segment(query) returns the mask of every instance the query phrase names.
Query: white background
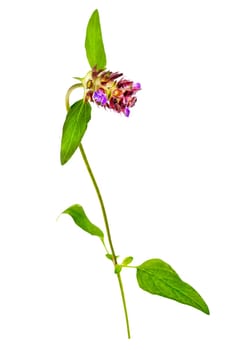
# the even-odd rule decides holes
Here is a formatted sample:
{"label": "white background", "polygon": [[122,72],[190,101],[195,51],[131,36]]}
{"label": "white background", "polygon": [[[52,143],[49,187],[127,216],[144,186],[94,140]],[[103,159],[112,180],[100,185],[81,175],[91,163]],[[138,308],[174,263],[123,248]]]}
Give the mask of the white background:
{"label": "white background", "polygon": [[[100,1],[9,1],[1,1],[0,11],[1,59],[0,70],[1,97],[0,142],[1,175],[0,190],[0,346],[2,350],[23,349],[64,350],[101,348],[106,349],[158,349],[162,350],[232,349],[232,315],[233,311],[232,252],[233,167],[232,163],[233,149],[232,126],[233,60],[232,39],[233,29],[231,1]],[[78,152],[66,166],[62,167],[59,162],[61,130],[65,116],[64,96],[68,87],[74,83],[73,76],[83,76],[89,68],[85,57],[84,42],[87,21],[95,8],[99,9],[109,70],[125,72],[126,77],[141,82],[143,88],[129,118],[93,107],[92,119],[83,142],[105,199],[116,250],[121,256],[134,255],[136,265],[149,258],[158,257],[170,263],[183,279],[195,287],[208,303],[211,315],[206,315],[190,307],[145,293],[137,287],[134,270],[122,271],[132,330],[132,340],[127,341],[121,301],[116,279],[99,241],[78,229],[67,215],[55,220],[67,206],[76,203],[82,204],[91,220],[104,229],[100,209],[90,180]],[[73,95],[74,100],[82,97],[81,91]]]}

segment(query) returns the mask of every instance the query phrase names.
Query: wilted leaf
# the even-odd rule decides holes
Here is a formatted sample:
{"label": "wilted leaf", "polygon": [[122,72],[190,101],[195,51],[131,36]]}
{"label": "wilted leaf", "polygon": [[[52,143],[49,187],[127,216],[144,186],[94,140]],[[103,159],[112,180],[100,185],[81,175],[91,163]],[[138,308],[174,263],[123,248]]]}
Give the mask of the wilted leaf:
{"label": "wilted leaf", "polygon": [[102,241],[104,237],[104,235],[101,229],[100,229],[89,220],[84,211],[81,205],[75,204],[66,209],[66,210],[62,212],[71,216],[76,224],[85,231],[91,234],[91,235],[98,236]]}

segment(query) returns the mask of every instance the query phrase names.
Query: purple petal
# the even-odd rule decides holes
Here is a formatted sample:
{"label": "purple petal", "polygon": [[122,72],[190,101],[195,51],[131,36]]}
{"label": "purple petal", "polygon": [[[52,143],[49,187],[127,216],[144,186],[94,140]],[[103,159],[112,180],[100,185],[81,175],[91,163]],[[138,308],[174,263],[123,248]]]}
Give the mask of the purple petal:
{"label": "purple petal", "polygon": [[133,89],[138,90],[142,89],[141,88],[141,84],[139,83],[133,83],[133,87],[132,85]]}
{"label": "purple petal", "polygon": [[129,117],[130,111],[130,109],[126,107],[123,112],[126,117]]}
{"label": "purple petal", "polygon": [[93,97],[94,101],[98,104],[101,104],[102,106],[106,105],[107,101],[107,97],[103,91],[102,90],[98,90],[94,92]]}

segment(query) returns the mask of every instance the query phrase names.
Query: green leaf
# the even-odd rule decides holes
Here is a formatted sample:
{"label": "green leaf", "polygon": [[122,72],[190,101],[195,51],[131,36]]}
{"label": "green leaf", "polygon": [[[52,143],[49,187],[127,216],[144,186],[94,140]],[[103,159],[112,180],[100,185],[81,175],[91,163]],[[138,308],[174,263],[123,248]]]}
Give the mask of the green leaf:
{"label": "green leaf", "polygon": [[132,256],[128,256],[130,257],[126,257],[122,262],[122,265],[126,266],[130,264],[133,260],[133,257]]}
{"label": "green leaf", "polygon": [[87,128],[88,123],[91,118],[91,108],[90,104],[83,101],[84,100],[79,100],[71,106],[67,114],[63,127],[60,156],[62,166],[70,159],[78,147],[85,132]]}
{"label": "green leaf", "polygon": [[82,206],[81,206],[77,204],[71,206],[64,211],[63,210],[63,214],[67,214],[71,216],[76,224],[85,231],[91,234],[91,235],[98,236],[103,242],[104,236],[104,235],[101,229],[100,229],[92,223],[90,221],[86,215]]}
{"label": "green leaf", "polygon": [[104,69],[106,66],[106,56],[104,48],[100,23],[99,15],[98,10],[95,10],[89,20],[86,31],[86,36],[85,45],[87,58],[89,63],[92,69],[95,65],[97,69]]}
{"label": "green leaf", "polygon": [[121,272],[122,268],[122,266],[118,264],[116,264],[114,270],[115,273],[117,274]]}
{"label": "green leaf", "polygon": [[175,300],[181,303],[189,305],[204,312],[204,313],[209,314],[209,310],[207,305],[197,291],[193,289],[190,285],[182,281],[176,272],[172,268],[171,266],[159,259],[152,259],[145,262],[137,267],[137,280],[140,287],[144,290],[150,293],[158,295],[171,299]]}
{"label": "green leaf", "polygon": [[108,258],[106,259],[112,260],[112,256],[113,258],[112,254],[107,253],[105,256]]}
{"label": "green leaf", "polygon": [[[112,261],[113,259],[113,255],[108,253],[104,256],[106,256],[106,258]],[[117,259],[119,256],[116,256]]]}

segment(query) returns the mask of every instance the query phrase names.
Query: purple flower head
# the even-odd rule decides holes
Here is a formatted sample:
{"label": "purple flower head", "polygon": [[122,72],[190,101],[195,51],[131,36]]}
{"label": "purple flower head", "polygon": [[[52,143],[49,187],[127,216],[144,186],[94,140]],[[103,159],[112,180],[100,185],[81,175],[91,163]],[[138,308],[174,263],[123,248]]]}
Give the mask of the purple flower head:
{"label": "purple flower head", "polygon": [[136,96],[135,96],[138,91],[141,90],[141,83],[135,83],[122,77],[124,75],[121,73],[113,73],[109,71],[102,70],[98,70],[94,67],[92,71],[90,71],[82,81],[85,91],[85,95],[84,97],[85,101],[95,102],[97,105],[105,107],[113,110],[119,113],[123,113],[127,118],[130,114],[130,110],[135,104],[137,100]]}
{"label": "purple flower head", "polygon": [[102,106],[106,105],[107,101],[107,97],[104,92],[100,89],[96,91],[93,94],[93,100],[98,104],[102,105]]}

